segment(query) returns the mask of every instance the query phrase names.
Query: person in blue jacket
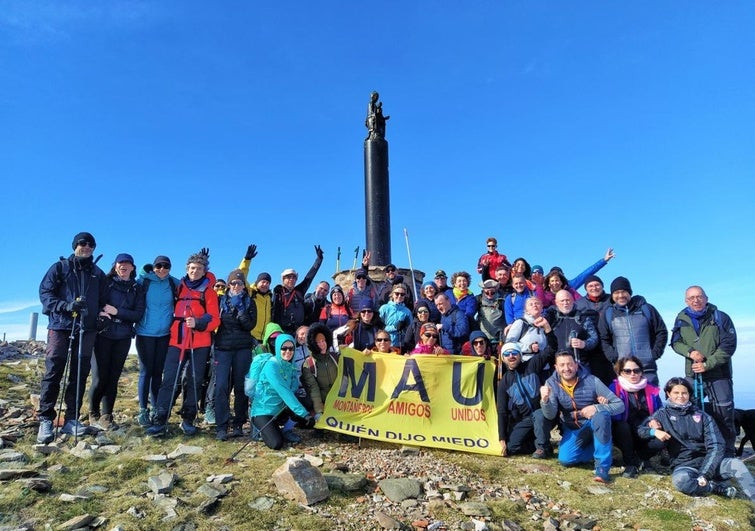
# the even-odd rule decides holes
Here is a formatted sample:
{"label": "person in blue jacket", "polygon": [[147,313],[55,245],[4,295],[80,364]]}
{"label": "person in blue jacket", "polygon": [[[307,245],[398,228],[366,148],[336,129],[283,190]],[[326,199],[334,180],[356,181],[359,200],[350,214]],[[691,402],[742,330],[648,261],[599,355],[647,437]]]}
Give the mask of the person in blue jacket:
{"label": "person in blue jacket", "polygon": [[143,316],[136,326],[136,347],[139,360],[138,397],[140,410],[136,420],[143,428],[151,424],[150,404],[153,412],[162,379],[163,370],[170,337],[170,329],[173,319],[177,287],[180,281],[171,275],[171,259],[159,254],[151,264],[145,264],[136,281],[142,286],[146,303]]}
{"label": "person in blue jacket", "polygon": [[286,437],[281,428],[291,416],[303,422],[308,427],[313,427],[315,421],[294,394],[299,386],[298,372],[292,362],[296,345],[294,338],[287,334],[279,334],[275,340],[275,355],[270,358],[261,369],[256,385],[251,409],[252,423],[258,429],[263,440],[269,448],[277,450],[283,447]]}

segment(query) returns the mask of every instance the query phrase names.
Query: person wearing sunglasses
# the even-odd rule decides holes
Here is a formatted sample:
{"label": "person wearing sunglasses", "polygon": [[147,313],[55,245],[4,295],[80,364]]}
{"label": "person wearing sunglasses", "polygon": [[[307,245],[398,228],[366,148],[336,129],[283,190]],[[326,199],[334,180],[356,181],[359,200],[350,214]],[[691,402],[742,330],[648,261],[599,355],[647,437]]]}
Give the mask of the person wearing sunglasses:
{"label": "person wearing sunglasses", "polygon": [[[229,438],[228,428],[232,425],[231,437],[240,437],[243,433],[242,428],[247,420],[248,398],[244,392],[244,379],[251,365],[254,342],[250,333],[256,323],[256,308],[248,293],[245,275],[239,268],[229,274],[227,283],[228,289],[219,301],[220,317],[220,325],[215,334],[213,368],[215,381],[214,390],[214,409],[216,424],[216,439],[223,441]],[[230,408],[230,394],[232,389],[234,396],[234,406],[232,418]]]}
{"label": "person wearing sunglasses", "polygon": [[392,347],[390,334],[386,331],[381,329],[376,332],[374,347],[363,350],[363,353],[368,356],[374,353],[393,354],[401,354],[400,349]]}
{"label": "person wearing sunglasses", "polygon": [[482,281],[490,279],[495,279],[495,273],[497,268],[501,265],[506,265],[510,266],[510,263],[505,255],[499,253],[497,249],[498,247],[497,239],[494,237],[489,237],[486,242],[487,251],[478,260],[477,271],[482,277]]}
{"label": "person wearing sunglasses", "polygon": [[252,423],[267,446],[275,450],[281,449],[286,442],[297,442],[301,439],[293,431],[294,421],[298,420],[309,428],[314,426],[315,421],[294,394],[299,385],[298,374],[292,362],[296,345],[294,338],[290,335],[283,333],[277,336],[274,341],[274,355],[267,360],[262,367],[255,388],[251,409]]}
{"label": "person wearing sunglasses", "polygon": [[625,467],[621,477],[633,479],[637,477],[644,466],[643,461],[648,460],[660,450],[662,445],[658,444],[656,439],[642,439],[636,431],[648,417],[662,407],[659,388],[649,383],[644,373],[643,364],[637,356],[629,356],[618,360],[615,364],[616,379],[609,386],[610,390],[624,402],[624,412],[612,418],[612,431],[614,443],[621,451]]}
{"label": "person wearing sunglasses", "polygon": [[420,304],[424,304],[429,311],[429,321],[433,322],[437,324],[440,322],[440,314],[434,301],[435,297],[438,293],[437,285],[433,282],[429,281],[423,284],[421,289],[420,296],[414,307],[415,311],[419,308]]}
{"label": "person wearing sunglasses", "polygon": [[412,314],[405,304],[407,293],[406,287],[402,284],[397,284],[391,293],[391,300],[381,306],[379,310],[379,316],[381,320],[385,325],[385,330],[391,335],[391,346],[400,348],[403,340],[403,332],[410,327],[413,320]]}
{"label": "person wearing sunglasses", "polygon": [[68,379],[63,384],[66,418],[61,432],[72,435],[84,435],[86,428],[78,420],[79,413],[76,406],[81,406],[89,373],[92,353],[97,331],[98,313],[107,303],[107,280],[105,274],[96,264],[92,256],[96,245],[93,235],[87,232],[80,232],[74,236],[72,243],[73,253],[67,258],[62,258],[54,263],[45,274],[39,286],[39,295],[43,313],[49,318],[46,348],[45,371],[41,382],[39,407],[37,411],[39,422],[37,442],[44,445],[54,439],[53,421],[56,417],[56,404],[61,388],[61,381],[68,365]]}
{"label": "person wearing sunglasses", "polygon": [[139,405],[137,421],[140,426],[145,427],[151,424],[162,379],[163,370],[170,337],[170,328],[173,321],[173,313],[179,280],[171,275],[171,259],[164,255],[158,255],[151,263],[144,265],[137,279],[145,295],[145,313],[136,326],[136,348],[139,361],[139,373],[137,390]]}
{"label": "person wearing sunglasses", "polygon": [[357,350],[362,351],[374,345],[377,331],[383,328],[383,324],[375,311],[373,302],[368,299],[363,301],[359,309],[356,324],[351,334],[352,340],[352,347]]}
{"label": "person wearing sunglasses", "polygon": [[503,456],[531,453],[533,458],[542,459],[552,456],[553,450],[550,440],[550,432],[554,423],[543,416],[540,400],[540,389],[544,382],[541,376],[543,368],[553,364],[556,344],[555,337],[551,333],[548,347],[537,353],[527,361],[522,361],[522,345],[517,342],[507,342],[501,348],[498,369],[497,402],[499,439]]}
{"label": "person wearing sunglasses", "polygon": [[421,327],[420,332],[419,341],[410,353],[411,354],[433,354],[437,355],[448,354],[450,353],[440,346],[439,341],[439,332],[436,325],[434,323],[426,322]]}
{"label": "person wearing sunglasses", "polygon": [[421,337],[421,329],[423,325],[429,322],[433,322],[431,318],[431,311],[426,302],[422,299],[420,299],[413,313],[414,318],[410,326],[405,330],[403,342],[401,349],[403,353],[410,353],[420,341]]}

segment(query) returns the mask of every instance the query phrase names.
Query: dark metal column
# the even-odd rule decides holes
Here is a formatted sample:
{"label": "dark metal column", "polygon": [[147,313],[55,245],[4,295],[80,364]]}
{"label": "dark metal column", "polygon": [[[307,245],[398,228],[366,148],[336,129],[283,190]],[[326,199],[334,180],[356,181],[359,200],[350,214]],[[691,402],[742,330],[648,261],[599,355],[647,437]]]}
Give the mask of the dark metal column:
{"label": "dark metal column", "polygon": [[388,166],[388,144],[385,138],[385,123],[389,116],[384,116],[382,110],[382,102],[378,102],[379,96],[377,92],[372,92],[365,124],[370,132],[364,142],[366,247],[371,253],[371,265],[386,265],[391,263],[390,209],[390,200]]}

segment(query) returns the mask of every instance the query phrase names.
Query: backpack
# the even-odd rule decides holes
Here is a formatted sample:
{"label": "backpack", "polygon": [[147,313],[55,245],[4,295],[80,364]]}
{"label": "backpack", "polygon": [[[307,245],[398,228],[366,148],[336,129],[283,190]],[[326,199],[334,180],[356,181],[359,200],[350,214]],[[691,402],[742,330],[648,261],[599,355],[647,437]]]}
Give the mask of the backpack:
{"label": "backpack", "polygon": [[[169,275],[168,277],[174,303],[178,301],[177,294],[178,288],[172,276]],[[142,287],[143,285],[145,296],[148,291],[149,286],[151,282],[151,279],[147,277],[143,277]]]}
{"label": "backpack", "polygon": [[[305,359],[305,363],[312,373],[316,379],[317,377],[317,372],[316,363],[313,357],[310,355]],[[338,355],[336,352],[335,358],[333,352],[329,350],[328,354],[336,365],[338,367]]]}
{"label": "backpack", "polygon": [[266,352],[262,352],[255,355],[249,370],[245,378],[244,388],[245,394],[249,397],[250,402],[254,400],[255,390],[261,374],[264,367],[269,360],[274,357],[273,354]]}

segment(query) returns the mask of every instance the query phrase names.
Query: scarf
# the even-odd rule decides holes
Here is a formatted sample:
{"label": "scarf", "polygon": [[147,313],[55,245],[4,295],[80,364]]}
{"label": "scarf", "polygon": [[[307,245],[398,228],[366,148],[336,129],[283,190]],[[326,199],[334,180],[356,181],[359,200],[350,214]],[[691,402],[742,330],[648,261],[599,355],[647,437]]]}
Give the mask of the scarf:
{"label": "scarf", "polygon": [[183,280],[185,284],[189,289],[193,290],[197,290],[205,280],[206,276],[202,276],[200,279],[193,281],[189,279],[188,275],[186,276],[185,276]]}
{"label": "scarf", "polygon": [[704,318],[709,306],[706,305],[701,311],[694,311],[688,307],[683,310],[689,316],[691,320],[696,333],[699,335],[700,327],[700,320]]}
{"label": "scarf", "polygon": [[634,393],[642,390],[646,388],[647,384],[647,380],[643,375],[643,378],[636,384],[631,383],[629,380],[622,376],[619,376],[618,379],[620,386],[628,392]]}
{"label": "scarf", "polygon": [[466,296],[469,295],[469,289],[465,289],[463,290],[457,287],[453,288],[453,292],[454,296],[456,299],[458,301],[462,299]]}

